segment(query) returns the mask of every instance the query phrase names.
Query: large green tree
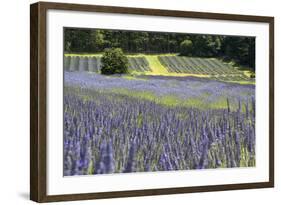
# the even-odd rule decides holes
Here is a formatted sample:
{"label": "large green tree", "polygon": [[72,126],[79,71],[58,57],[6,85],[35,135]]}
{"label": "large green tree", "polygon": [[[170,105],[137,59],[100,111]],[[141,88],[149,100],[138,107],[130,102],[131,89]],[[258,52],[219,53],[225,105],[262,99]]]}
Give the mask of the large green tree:
{"label": "large green tree", "polygon": [[229,37],[225,37],[223,42],[222,49],[222,53],[225,58],[229,60],[234,60],[241,65],[248,66],[255,70],[255,38],[247,37],[243,37],[227,36]]}
{"label": "large green tree", "polygon": [[182,43],[181,41],[180,48],[180,54],[186,56],[192,56],[193,52],[193,44],[191,40],[188,39],[184,40]]}
{"label": "large green tree", "polygon": [[107,75],[116,74],[120,74],[127,73],[128,71],[128,60],[126,56],[124,54],[121,48],[108,48],[106,49],[105,49],[104,53],[101,59],[102,64],[101,69],[101,73]]}

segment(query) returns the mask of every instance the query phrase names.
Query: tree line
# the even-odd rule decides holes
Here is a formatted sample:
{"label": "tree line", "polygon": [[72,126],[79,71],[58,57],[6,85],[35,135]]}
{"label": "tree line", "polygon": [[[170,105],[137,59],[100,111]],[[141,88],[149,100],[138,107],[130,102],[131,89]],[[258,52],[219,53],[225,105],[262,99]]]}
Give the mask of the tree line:
{"label": "tree line", "polygon": [[145,53],[149,54],[156,53],[178,53],[181,55],[197,57],[220,57],[226,60],[232,60],[241,65],[249,67],[253,70],[255,70],[255,38],[253,37],[209,35],[193,34],[173,33],[155,32],[133,31],[110,30],[96,29],[88,29],[66,28],[64,31],[64,49],[66,53],[91,53],[102,52],[107,48],[121,48],[126,53]]}

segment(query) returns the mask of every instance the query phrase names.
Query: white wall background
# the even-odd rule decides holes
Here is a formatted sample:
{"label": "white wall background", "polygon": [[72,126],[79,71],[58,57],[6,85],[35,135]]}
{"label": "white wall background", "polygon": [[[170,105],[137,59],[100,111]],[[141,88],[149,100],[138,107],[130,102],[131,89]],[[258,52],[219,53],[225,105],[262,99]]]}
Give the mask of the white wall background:
{"label": "white wall background", "polygon": [[[8,1],[3,1],[0,8],[0,21],[1,25],[0,38],[0,91],[1,95],[0,104],[0,197],[0,204],[33,204],[28,200],[29,196],[29,4],[36,1],[16,0],[10,0]],[[277,78],[281,74],[280,69],[280,49],[281,21],[280,4],[278,0],[178,0],[106,0],[76,0],[72,1],[60,0],[62,2],[68,2],[107,5],[167,9],[214,12],[242,14],[275,16],[275,91],[275,145],[276,185],[274,189],[245,190],[203,193],[131,198],[98,200],[94,201],[65,202],[59,204],[92,204],[101,205],[120,204],[124,205],[129,204],[180,204],[229,204],[276,204],[281,194],[281,180],[280,176],[281,168],[281,162],[279,157],[281,153],[279,148],[281,141],[279,137],[281,133],[280,124],[281,111],[279,106],[281,98],[281,93],[278,88],[281,87],[281,81]]]}

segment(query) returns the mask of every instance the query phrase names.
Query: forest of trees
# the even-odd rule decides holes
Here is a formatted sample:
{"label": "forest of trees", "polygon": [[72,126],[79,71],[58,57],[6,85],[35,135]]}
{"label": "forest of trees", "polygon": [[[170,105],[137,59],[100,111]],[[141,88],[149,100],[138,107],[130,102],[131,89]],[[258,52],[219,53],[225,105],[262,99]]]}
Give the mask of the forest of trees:
{"label": "forest of trees", "polygon": [[255,68],[255,37],[226,36],[174,33],[153,32],[133,31],[89,29],[65,28],[64,33],[64,49],[66,53],[91,53],[102,52],[107,48],[121,48],[126,53],[178,53],[182,55],[197,57],[219,57],[225,60],[233,60],[240,65],[250,67],[254,72]]}

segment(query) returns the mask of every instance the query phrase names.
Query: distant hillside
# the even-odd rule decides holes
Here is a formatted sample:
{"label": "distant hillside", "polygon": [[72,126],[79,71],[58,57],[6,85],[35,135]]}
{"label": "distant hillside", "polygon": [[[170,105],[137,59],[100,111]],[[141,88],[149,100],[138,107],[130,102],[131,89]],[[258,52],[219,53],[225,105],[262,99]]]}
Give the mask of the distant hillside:
{"label": "distant hillside", "polygon": [[[178,76],[193,76],[213,79],[221,81],[247,83],[253,84],[255,81],[255,79],[250,77],[250,71],[243,71],[229,63],[226,63],[216,58],[210,58],[188,57],[179,56],[171,54],[149,55],[140,54],[138,55],[128,55],[129,67],[129,72],[133,74],[150,75]],[[101,66],[101,54],[85,55],[66,54],[64,57],[64,70],[69,71],[80,71],[95,72],[99,73]]]}

